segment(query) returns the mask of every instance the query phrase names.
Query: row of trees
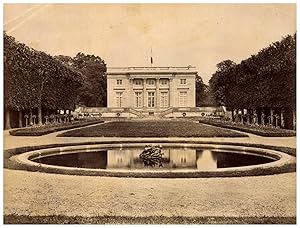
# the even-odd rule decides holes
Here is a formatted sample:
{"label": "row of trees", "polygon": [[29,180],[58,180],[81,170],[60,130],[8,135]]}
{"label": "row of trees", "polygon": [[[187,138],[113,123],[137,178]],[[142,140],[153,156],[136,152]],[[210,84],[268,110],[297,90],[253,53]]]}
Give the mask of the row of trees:
{"label": "row of trees", "polygon": [[256,54],[238,64],[230,60],[225,60],[217,65],[217,70],[213,75],[209,82],[210,88],[214,95],[215,99],[219,105],[225,105],[233,111],[234,116],[241,114],[241,120],[244,121],[243,116],[248,115],[245,121],[251,123],[251,122],[265,124],[275,125],[276,119],[280,118],[279,124],[282,127],[293,128],[293,120],[295,115],[296,83],[296,35],[289,35],[263,49]]}
{"label": "row of trees", "polygon": [[[21,127],[24,126],[23,122],[24,116],[29,116],[29,123],[32,124],[33,116],[37,119],[37,124],[42,124],[45,119],[43,115],[49,116],[50,114],[57,113],[57,110],[74,110],[76,104],[83,104],[89,106],[97,106],[105,105],[106,97],[106,80],[104,76],[106,70],[106,66],[103,60],[99,57],[79,53],[75,58],[68,57],[62,58],[63,56],[53,57],[43,52],[35,50],[21,43],[16,41],[14,37],[7,35],[4,31],[4,97],[5,119],[5,128],[10,128],[12,122],[15,128],[17,126]],[[18,121],[10,121],[15,117],[17,113]],[[101,72],[101,77],[94,76]],[[98,87],[101,87],[99,95]]]}

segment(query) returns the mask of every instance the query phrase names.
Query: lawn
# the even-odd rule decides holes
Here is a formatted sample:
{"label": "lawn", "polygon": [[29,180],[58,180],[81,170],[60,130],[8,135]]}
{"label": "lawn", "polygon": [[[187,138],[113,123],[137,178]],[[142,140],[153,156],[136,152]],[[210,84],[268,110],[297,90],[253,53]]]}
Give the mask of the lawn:
{"label": "lawn", "polygon": [[189,121],[163,120],[155,120],[151,121],[120,121],[110,122],[98,125],[75,130],[68,131],[57,136],[66,137],[247,137],[247,134],[240,133],[227,129],[223,129],[218,127],[212,126],[207,125],[196,122]]}

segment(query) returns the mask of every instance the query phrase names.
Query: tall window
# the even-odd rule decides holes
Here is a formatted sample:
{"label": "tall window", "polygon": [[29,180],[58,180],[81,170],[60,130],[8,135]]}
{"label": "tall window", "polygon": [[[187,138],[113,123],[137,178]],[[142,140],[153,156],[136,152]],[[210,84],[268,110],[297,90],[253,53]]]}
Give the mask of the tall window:
{"label": "tall window", "polygon": [[122,107],[122,92],[116,92],[116,101],[117,107]]}
{"label": "tall window", "polygon": [[155,105],[155,92],[148,92],[148,107],[154,107]]}
{"label": "tall window", "polygon": [[186,79],[180,79],[180,84],[186,84]]}
{"label": "tall window", "polygon": [[122,80],[121,79],[117,79],[116,82],[117,85],[122,85]]}
{"label": "tall window", "polygon": [[168,92],[161,92],[160,101],[160,107],[164,108],[168,107]]}
{"label": "tall window", "polygon": [[135,105],[134,103],[135,107],[142,107],[142,92],[135,92]]}
{"label": "tall window", "polygon": [[179,106],[181,107],[185,107],[187,104],[187,92],[186,91],[182,92],[184,91],[180,92],[179,93]]}

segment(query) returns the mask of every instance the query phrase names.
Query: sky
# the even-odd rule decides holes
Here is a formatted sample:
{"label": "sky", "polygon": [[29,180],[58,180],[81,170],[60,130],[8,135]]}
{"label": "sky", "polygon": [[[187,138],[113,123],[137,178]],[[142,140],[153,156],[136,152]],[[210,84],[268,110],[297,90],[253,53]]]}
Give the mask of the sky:
{"label": "sky", "polygon": [[35,49],[47,52],[52,55],[63,55],[74,56],[79,52],[97,55],[104,59],[108,67],[125,66],[151,66],[150,60],[152,47],[153,66],[195,66],[206,84],[216,70],[216,64],[224,60],[230,59],[237,63],[255,54],[263,48],[289,34],[294,34],[296,30],[296,4],[9,4],[5,3],[4,8],[4,30],[19,41]]}

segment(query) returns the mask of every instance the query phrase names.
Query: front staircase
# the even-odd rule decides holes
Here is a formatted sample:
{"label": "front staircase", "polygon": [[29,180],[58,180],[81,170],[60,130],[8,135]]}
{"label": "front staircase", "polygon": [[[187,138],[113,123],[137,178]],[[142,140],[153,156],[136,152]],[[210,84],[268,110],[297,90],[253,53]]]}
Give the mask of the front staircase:
{"label": "front staircase", "polygon": [[144,118],[144,114],[143,116],[142,112],[139,111],[132,108],[129,108],[129,113],[136,115],[136,117],[140,118]]}
{"label": "front staircase", "polygon": [[169,114],[172,113],[173,113],[173,108],[172,107],[165,110],[160,113],[160,117],[164,117]]}

